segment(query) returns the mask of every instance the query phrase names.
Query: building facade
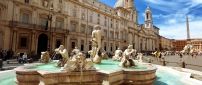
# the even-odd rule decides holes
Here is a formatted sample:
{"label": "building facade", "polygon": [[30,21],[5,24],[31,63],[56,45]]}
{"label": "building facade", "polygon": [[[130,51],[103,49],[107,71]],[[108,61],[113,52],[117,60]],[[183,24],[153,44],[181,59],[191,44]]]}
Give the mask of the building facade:
{"label": "building facade", "polygon": [[202,39],[191,39],[191,45],[193,45],[193,49],[198,52],[202,52]]}
{"label": "building facade", "polygon": [[173,43],[173,47],[175,51],[182,51],[185,46],[186,44],[187,46],[187,40],[174,40]]}
{"label": "building facade", "polygon": [[169,51],[173,50],[173,40],[171,39],[166,38],[162,36],[160,38],[160,50]]}
{"label": "building facade", "polygon": [[201,51],[202,51],[202,39],[191,39],[187,40],[174,40],[173,43],[173,47],[175,50],[176,51],[182,51],[183,49],[187,44],[188,43],[192,45],[194,50],[198,52]]}
{"label": "building facade", "polygon": [[134,5],[134,0],[118,0],[113,8],[95,0],[0,0],[0,49],[12,49],[15,53],[24,52],[28,53],[32,52],[40,54],[41,51],[44,51],[49,49],[52,50],[56,48],[62,43],[70,52],[76,45],[82,51],[86,52],[91,49],[91,34],[93,30],[93,25],[100,25],[102,29],[103,35],[103,40],[102,45],[105,50],[109,52],[113,52],[119,47],[124,49],[129,45],[127,44],[131,44],[139,51],[153,51],[159,48],[159,29],[153,25],[152,14],[151,9],[148,7],[145,11],[145,24],[141,25],[138,24],[137,19],[138,16],[137,11]]}

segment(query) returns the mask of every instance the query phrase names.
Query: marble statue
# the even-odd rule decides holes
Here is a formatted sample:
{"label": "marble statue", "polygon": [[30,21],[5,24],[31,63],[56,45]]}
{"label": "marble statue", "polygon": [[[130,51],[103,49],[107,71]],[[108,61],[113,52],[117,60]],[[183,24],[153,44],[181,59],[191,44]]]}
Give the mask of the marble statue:
{"label": "marble statue", "polygon": [[115,52],[115,54],[112,59],[116,61],[121,61],[123,52],[119,47]]}
{"label": "marble statue", "polygon": [[65,49],[63,45],[60,45],[59,48],[55,49],[56,54],[62,55],[60,56],[63,58],[59,58],[58,65],[58,66],[63,67],[66,62],[69,58],[68,52],[67,49]]}
{"label": "marble statue", "polygon": [[72,50],[71,54],[71,58],[74,59],[75,59],[78,53],[80,53],[80,49],[79,51],[78,47],[76,47]]}
{"label": "marble statue", "polygon": [[101,55],[102,59],[108,59],[109,57],[107,53],[104,49],[101,49],[101,53],[102,51]]}
{"label": "marble statue", "polygon": [[92,41],[94,44],[95,42],[97,46],[97,50],[100,50],[101,49],[101,45],[102,35],[101,27],[97,25],[95,25],[94,28],[95,29],[92,33]]}
{"label": "marble statue", "polygon": [[63,70],[67,71],[67,72],[71,71],[69,72],[74,71],[82,71],[91,70],[95,70],[93,63],[90,59],[86,59],[83,53],[79,52],[80,53],[76,54],[75,59],[74,59],[67,61],[65,65],[64,66]]}
{"label": "marble statue", "polygon": [[97,25],[95,25],[94,28],[95,29],[92,33],[92,41],[91,39],[92,43],[92,50],[88,52],[91,56],[92,59],[94,63],[98,64],[101,63],[102,57],[102,52],[101,48],[102,36],[101,27]]}
{"label": "marble statue", "polygon": [[124,51],[122,60],[121,61],[119,65],[119,66],[124,67],[128,67],[135,66],[135,64],[133,60],[135,50],[134,50],[132,45],[129,45],[127,49]]}
{"label": "marble statue", "polygon": [[142,57],[143,59],[143,54],[141,53],[136,53],[138,54],[137,57],[138,62],[141,63],[143,62]]}
{"label": "marble statue", "polygon": [[41,52],[41,57],[40,62],[45,63],[49,63],[50,59],[51,61],[50,56],[48,51],[44,51],[46,52]]}
{"label": "marble statue", "polygon": [[180,52],[184,54],[189,54],[193,53],[194,50],[192,45],[190,44],[188,44],[183,48],[184,49]]}

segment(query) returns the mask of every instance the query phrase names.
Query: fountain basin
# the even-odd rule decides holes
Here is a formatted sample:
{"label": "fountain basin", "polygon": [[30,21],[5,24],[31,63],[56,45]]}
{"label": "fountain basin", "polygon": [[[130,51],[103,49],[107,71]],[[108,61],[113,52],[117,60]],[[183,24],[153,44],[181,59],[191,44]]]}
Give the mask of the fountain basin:
{"label": "fountain basin", "polygon": [[130,84],[135,85],[153,85],[154,82],[156,78],[156,74],[154,73],[156,73],[156,69],[153,67],[149,67],[151,68],[143,71],[131,70],[125,69],[124,72],[124,76],[125,74],[124,79],[124,84],[128,85],[132,85]]}
{"label": "fountain basin", "polygon": [[155,74],[157,69],[156,67],[150,64],[140,64],[136,66],[128,68],[123,68],[118,66],[119,62],[110,60],[103,60],[101,64],[97,65],[95,65],[96,69],[98,69],[99,72],[103,75],[102,77],[105,82],[110,85],[121,85],[119,84],[128,85],[138,85],[136,84],[141,85],[153,85],[154,82],[156,78],[156,74]]}
{"label": "fountain basin", "polygon": [[39,77],[40,77],[38,72],[35,70],[27,70],[21,67],[15,69],[16,73],[16,80],[17,78],[16,83],[19,85],[35,85],[39,84],[39,80],[40,82]]}
{"label": "fountain basin", "polygon": [[155,76],[156,68],[153,66],[148,64],[140,65],[133,67],[127,68],[123,68],[118,66],[119,62],[111,60],[103,60],[101,64],[95,64],[95,66],[96,70],[92,70],[81,72],[67,72],[59,70],[62,69],[57,67],[56,68],[56,63],[42,64],[33,64],[25,66],[19,67],[15,69],[16,73],[17,84],[20,85],[65,85],[63,84],[74,85],[82,84],[89,85],[100,85],[104,83],[105,84],[114,85],[127,84],[149,85],[153,85],[154,80],[155,82],[156,74]]}
{"label": "fountain basin", "polygon": [[67,85],[75,85],[79,84],[92,85],[99,85],[100,83],[100,82],[97,75],[98,75],[97,72],[92,70],[93,71],[86,71],[82,72],[82,75],[81,72],[63,72],[51,73],[43,71],[39,71],[40,76],[41,74],[40,81],[40,85],[64,85],[62,84]]}

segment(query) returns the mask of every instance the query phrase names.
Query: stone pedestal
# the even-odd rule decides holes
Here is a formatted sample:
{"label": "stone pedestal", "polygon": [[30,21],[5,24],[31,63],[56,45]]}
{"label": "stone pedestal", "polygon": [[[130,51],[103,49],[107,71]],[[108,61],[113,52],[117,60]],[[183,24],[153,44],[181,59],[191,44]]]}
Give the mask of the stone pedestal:
{"label": "stone pedestal", "polygon": [[82,72],[63,72],[55,73],[51,73],[40,71],[39,72],[41,76],[40,79],[40,85],[101,85],[102,81],[100,81],[98,77],[98,73],[95,71],[85,71],[81,73]]}
{"label": "stone pedestal", "polygon": [[116,71],[118,72],[108,73],[110,74],[106,73],[100,73],[100,80],[103,80],[104,85],[106,84],[113,85],[119,85],[123,83],[124,81],[124,74],[123,73],[125,72],[121,71]]}
{"label": "stone pedestal", "polygon": [[16,81],[17,85],[38,85],[39,83],[39,75],[37,71],[26,71],[22,69],[20,70],[21,69],[17,69],[16,72],[16,78],[17,80]]}
{"label": "stone pedestal", "polygon": [[154,82],[156,78],[156,73],[155,75],[156,71],[156,68],[152,67],[151,68],[148,64],[147,69],[148,70],[140,70],[142,71],[136,70],[124,70],[124,76],[125,74],[124,79],[124,84],[127,85],[153,85]]}

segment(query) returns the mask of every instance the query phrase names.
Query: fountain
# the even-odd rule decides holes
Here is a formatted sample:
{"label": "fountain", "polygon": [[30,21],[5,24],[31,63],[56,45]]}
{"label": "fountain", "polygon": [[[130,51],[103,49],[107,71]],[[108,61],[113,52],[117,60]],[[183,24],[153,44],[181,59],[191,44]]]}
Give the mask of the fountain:
{"label": "fountain", "polygon": [[44,52],[41,52],[41,57],[40,62],[43,63],[49,63],[50,61],[50,56],[48,51]]}
{"label": "fountain", "polygon": [[119,47],[115,52],[115,54],[112,59],[116,61],[121,61],[122,57],[122,53],[123,53],[121,49]]}
{"label": "fountain", "polygon": [[[157,69],[154,65],[143,63],[139,64],[138,65],[136,60],[134,60],[134,54],[136,54],[136,50],[132,49],[133,45],[129,45],[127,49],[123,52],[122,56],[122,52],[119,48],[119,52],[116,52],[115,56],[119,56],[117,58],[113,59],[109,59],[101,60],[105,57],[103,57],[106,53],[102,50],[101,46],[101,42],[100,27],[95,25],[95,29],[92,34],[92,38],[93,45],[92,50],[88,52],[91,54],[91,58],[87,59],[80,51],[75,49],[74,52],[73,50],[74,54],[70,59],[67,52],[62,45],[57,49],[55,50],[57,54],[59,54],[63,57],[56,61],[54,60],[48,63],[47,62],[45,57],[41,57],[44,62],[40,63],[26,64],[26,65],[15,68],[16,74],[16,81],[18,85],[66,85],[64,84],[76,85],[80,84],[84,85],[99,85],[103,84],[116,85],[124,84],[125,85],[132,85],[136,84],[141,85],[153,85],[154,81],[155,81],[156,77],[155,73]],[[44,53],[41,54],[44,56]],[[59,66],[58,62],[60,62]]]}

